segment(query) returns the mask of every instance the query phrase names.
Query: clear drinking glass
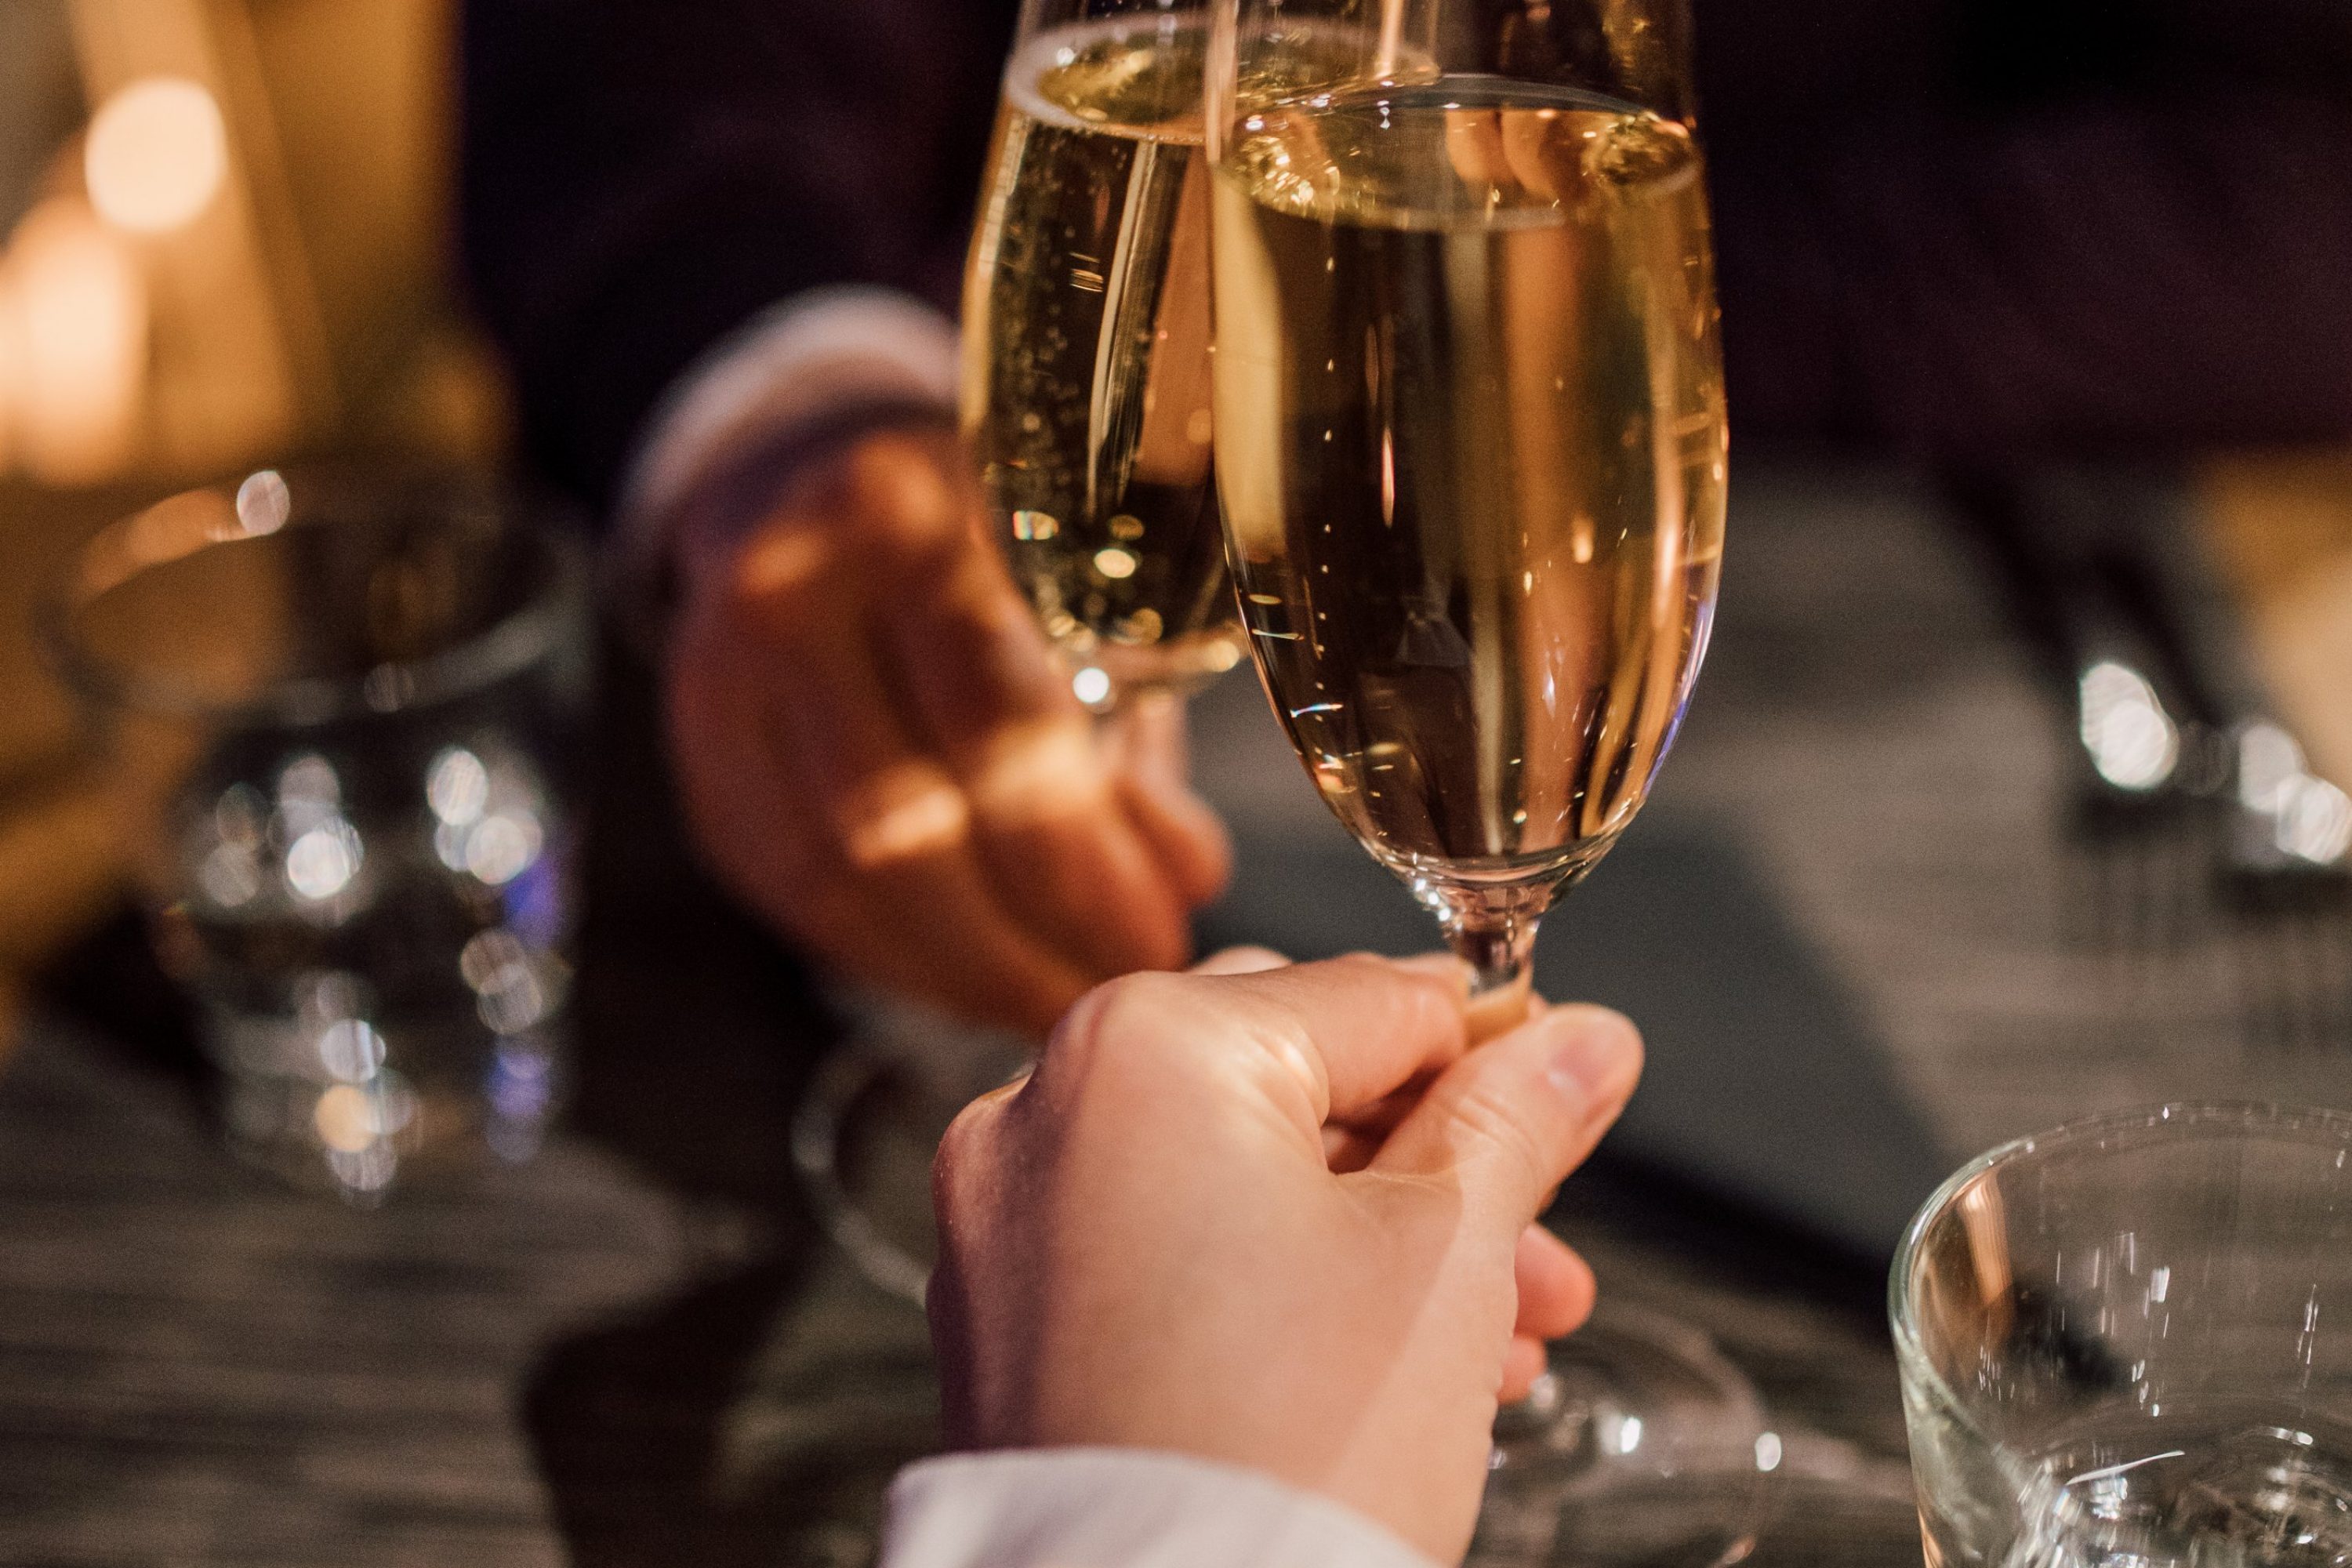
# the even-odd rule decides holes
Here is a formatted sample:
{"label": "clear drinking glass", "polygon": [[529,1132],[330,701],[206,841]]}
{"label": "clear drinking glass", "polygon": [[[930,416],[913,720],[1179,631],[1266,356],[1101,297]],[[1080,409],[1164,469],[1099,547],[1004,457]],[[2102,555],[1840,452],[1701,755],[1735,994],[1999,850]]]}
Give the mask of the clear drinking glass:
{"label": "clear drinking glass", "polygon": [[123,777],[151,781],[156,822],[132,825],[145,845],[142,884],[160,957],[197,1005],[205,1048],[221,1073],[226,1128],[237,1152],[291,1178],[369,1201],[416,1159],[478,1150],[515,1161],[534,1152],[560,1087],[568,967],[571,730],[587,683],[584,574],[578,549],[497,489],[468,480],[416,474],[262,471],[230,488],[188,491],[112,525],[85,548],[46,608],[47,643]]}
{"label": "clear drinking glass", "polygon": [[1206,181],[1200,105],[1209,20],[1202,0],[1024,0],[986,169],[964,292],[962,418],[994,528],[1044,628],[1072,664],[1074,691],[1092,710],[1108,712],[1136,695],[1177,692],[1236,665],[1241,654],[1212,479]]}
{"label": "clear drinking glass", "polygon": [[1890,1298],[1927,1561],[1951,1568],[2291,1568],[2352,1563],[2352,1114],[2260,1105],[2179,1105],[2104,1116],[1994,1149],[1949,1179],[1915,1219],[1895,1262]]}
{"label": "clear drinking glass", "polygon": [[[1486,994],[1523,988],[1540,915],[1604,855],[1635,815],[1672,741],[1706,646],[1722,544],[1727,444],[1706,202],[1687,98],[1687,16],[1673,0],[1223,0],[1211,48],[1207,89],[1217,477],[1244,626],[1272,702],[1326,802],[1360,842],[1429,908]],[[1728,1562],[1751,1544],[1764,1433],[1752,1391],[1690,1331],[1618,1312],[1561,1345],[1535,1398],[1497,1425],[1496,1468],[1474,1561]]]}

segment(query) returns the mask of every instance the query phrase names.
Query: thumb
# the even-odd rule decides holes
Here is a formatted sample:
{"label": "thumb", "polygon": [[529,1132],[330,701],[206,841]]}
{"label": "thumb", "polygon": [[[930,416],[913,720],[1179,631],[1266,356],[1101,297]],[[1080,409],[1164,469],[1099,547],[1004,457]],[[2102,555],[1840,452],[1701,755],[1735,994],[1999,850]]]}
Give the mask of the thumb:
{"label": "thumb", "polygon": [[1639,1034],[1623,1016],[1590,1005],[1552,1007],[1471,1051],[1448,1068],[1383,1144],[1370,1169],[1385,1173],[1450,1177],[1472,1204],[1516,1234],[1539,1212],[1551,1191],[1585,1158],[1622,1109],[1639,1077],[1643,1054]]}

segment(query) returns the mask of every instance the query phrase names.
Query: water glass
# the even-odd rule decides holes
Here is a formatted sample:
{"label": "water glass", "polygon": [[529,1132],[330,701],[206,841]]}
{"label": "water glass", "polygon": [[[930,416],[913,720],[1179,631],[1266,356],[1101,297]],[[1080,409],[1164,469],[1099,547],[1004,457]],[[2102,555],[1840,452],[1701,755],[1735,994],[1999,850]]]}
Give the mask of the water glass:
{"label": "water glass", "polygon": [[225,1127],[236,1151],[292,1178],[373,1201],[418,1160],[479,1152],[517,1161],[534,1152],[559,1093],[570,916],[568,760],[586,679],[584,570],[577,546],[512,495],[484,481],[444,475],[271,471],[171,498],[107,529],[80,553],[46,610],[47,641],[121,778],[148,781],[141,879],[160,956],[195,1004],[205,1049],[220,1074]]}
{"label": "water glass", "polygon": [[2352,1114],[2258,1105],[2179,1105],[2101,1117],[1995,1149],[1950,1178],[1915,1221],[1895,1259],[1891,1304],[1927,1562],[1950,1568],[2238,1568],[2352,1563]]}

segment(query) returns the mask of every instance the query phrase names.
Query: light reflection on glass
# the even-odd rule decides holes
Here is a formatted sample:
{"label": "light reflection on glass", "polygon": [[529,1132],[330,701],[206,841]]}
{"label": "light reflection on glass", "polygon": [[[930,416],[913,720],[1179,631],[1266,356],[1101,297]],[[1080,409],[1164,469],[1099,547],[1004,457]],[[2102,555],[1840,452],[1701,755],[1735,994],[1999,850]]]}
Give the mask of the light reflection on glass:
{"label": "light reflection on glass", "polygon": [[516,963],[528,963],[529,952],[513,932],[498,926],[478,933],[467,942],[459,956],[459,971],[469,988],[478,993],[491,984],[497,973]]}
{"label": "light reflection on glass", "polygon": [[2084,669],[2079,679],[2080,741],[2099,774],[2115,787],[2134,792],[2150,792],[2169,781],[2179,761],[2179,732],[2147,677],[2126,666],[2107,659]]}
{"label": "light reflection on glass", "polygon": [[239,485],[235,504],[240,527],[246,535],[257,538],[274,533],[291,518],[291,494],[284,479],[276,470],[262,470],[251,475]]}
{"label": "light reflection on glass", "polygon": [[493,743],[449,746],[436,753],[426,769],[424,793],[435,824],[432,833],[433,853],[443,866],[494,889],[510,883],[539,863],[544,848],[545,832],[541,815],[547,796],[528,763],[506,748]]}
{"label": "light reflection on glass", "polygon": [[377,1138],[376,1118],[368,1095],[361,1089],[346,1082],[329,1089],[320,1095],[313,1110],[313,1123],[320,1140],[331,1151],[354,1153],[370,1146]]}
{"label": "light reflection on glass", "polygon": [[321,755],[307,752],[289,761],[279,773],[277,788],[278,811],[298,831],[333,811],[341,803],[341,783],[332,765]]}
{"label": "light reflection on glass", "polygon": [[205,859],[198,872],[199,888],[207,899],[224,910],[235,910],[248,904],[262,889],[262,879],[257,860],[250,847],[226,842],[213,850]]}
{"label": "light reflection on glass", "polygon": [[529,1159],[538,1150],[554,1100],[554,1065],[547,1047],[532,1037],[502,1039],[494,1051],[483,1089],[492,1114],[485,1134],[493,1152],[502,1159],[517,1163]]}
{"label": "light reflection on glass", "polygon": [[2280,853],[2316,867],[2339,864],[2352,849],[2352,800],[2335,784],[2307,772],[2303,749],[2284,730],[2265,721],[2242,725],[2237,735],[2237,795],[2242,807],[2270,819],[2273,843]]}
{"label": "light reflection on glass", "polygon": [[84,146],[84,178],[92,204],[108,222],[136,234],[163,234],[185,226],[206,210],[221,191],[228,169],[226,128],[216,101],[200,83],[178,77],[150,77],[124,86],[100,107],[89,126]]}
{"label": "light reflection on glass", "polygon": [[382,1192],[390,1185],[399,1161],[394,1150],[379,1139],[354,1150],[328,1149],[326,1162],[334,1180],[353,1195],[372,1195]]}
{"label": "light reflection on glass", "polygon": [[2341,788],[2324,779],[2305,775],[2298,780],[2290,800],[2277,815],[2276,843],[2282,851],[2315,865],[2330,865],[2342,860],[2352,845],[2352,802]]}
{"label": "light reflection on glass", "polygon": [[458,828],[474,822],[482,816],[489,793],[489,773],[476,753],[461,746],[451,746],[438,752],[428,766],[425,799],[439,822]]}
{"label": "light reflection on glass", "polygon": [[362,1083],[376,1074],[385,1059],[385,1046],[382,1036],[365,1020],[346,1017],[331,1024],[318,1035],[317,1047],[321,1065],[335,1078],[348,1084]]}
{"label": "light reflection on glass", "polygon": [[144,275],[125,241],[100,223],[84,201],[58,195],[42,203],[19,222],[8,247],[4,278],[0,276],[0,334],[13,350],[11,413],[24,463],[36,477],[55,484],[85,483],[116,473],[131,453],[150,359],[150,304]]}
{"label": "light reflection on glass", "polygon": [[2304,776],[2305,760],[2301,747],[2286,731],[2273,724],[2259,721],[2244,725],[2238,737],[2238,791],[2241,803],[2250,810],[2276,813],[2297,780]]}
{"label": "light reflection on glass", "polygon": [[218,798],[212,815],[216,833],[225,843],[247,851],[257,850],[262,845],[268,812],[267,804],[258,791],[247,784],[240,783],[230,785]]}
{"label": "light reflection on glass", "polygon": [[294,984],[299,1016],[306,1027],[323,1027],[326,1024],[359,1016],[362,1009],[361,982],[346,971],[316,971],[299,977]]}
{"label": "light reflection on glass", "polygon": [[509,882],[527,869],[537,859],[543,837],[535,814],[520,810],[486,816],[467,832],[464,850],[466,869],[482,882],[494,886]]}
{"label": "light reflection on glass", "polygon": [[537,864],[499,889],[507,926],[526,943],[550,960],[569,932],[569,913],[566,883],[560,855],[543,855]]}
{"label": "light reflection on glass", "polygon": [[525,961],[501,965],[478,990],[478,1009],[484,1025],[500,1035],[514,1034],[538,1024],[549,1009],[546,993],[533,966]]}
{"label": "light reflection on glass", "polygon": [[450,871],[463,873],[466,869],[467,847],[468,835],[465,827],[442,822],[436,826],[432,837],[434,852],[440,863]]}
{"label": "light reflection on glass", "polygon": [[355,828],[338,816],[303,833],[287,848],[284,873],[288,884],[299,898],[316,902],[327,900],[344,891],[356,877],[363,858],[363,847]]}

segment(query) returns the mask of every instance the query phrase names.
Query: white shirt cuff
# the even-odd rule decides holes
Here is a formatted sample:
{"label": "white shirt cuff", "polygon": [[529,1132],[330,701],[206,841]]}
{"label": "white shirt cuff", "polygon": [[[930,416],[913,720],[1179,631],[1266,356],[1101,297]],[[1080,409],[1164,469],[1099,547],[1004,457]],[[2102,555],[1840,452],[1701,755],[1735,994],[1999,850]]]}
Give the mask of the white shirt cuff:
{"label": "white shirt cuff", "polygon": [[1173,1453],[1108,1447],[1066,1447],[947,1456],[909,1466],[894,1481],[880,1568],[1435,1568],[1433,1563],[1378,1524],[1335,1501],[1288,1487],[1261,1473]]}
{"label": "white shirt cuff", "polygon": [[952,321],[913,297],[877,287],[845,286],[808,290],[769,308],[707,352],[673,384],[648,420],[621,487],[613,542],[618,571],[641,581],[661,559],[672,512],[693,485],[749,443],[782,440],[853,409],[891,406],[934,408],[951,417],[956,405],[959,337]]}

